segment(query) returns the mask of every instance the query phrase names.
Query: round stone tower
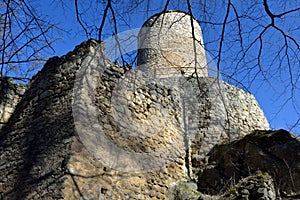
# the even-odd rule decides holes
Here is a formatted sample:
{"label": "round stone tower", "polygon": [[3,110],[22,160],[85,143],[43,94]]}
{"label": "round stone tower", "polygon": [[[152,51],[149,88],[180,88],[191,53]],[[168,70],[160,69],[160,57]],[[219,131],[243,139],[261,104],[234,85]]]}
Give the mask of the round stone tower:
{"label": "round stone tower", "polygon": [[185,12],[179,11],[169,11],[157,14],[149,18],[143,25],[138,37],[138,66],[137,68],[147,73],[150,77],[161,78],[184,76],[190,76],[196,73],[200,77],[208,76],[205,52],[203,42],[201,29],[198,21]]}

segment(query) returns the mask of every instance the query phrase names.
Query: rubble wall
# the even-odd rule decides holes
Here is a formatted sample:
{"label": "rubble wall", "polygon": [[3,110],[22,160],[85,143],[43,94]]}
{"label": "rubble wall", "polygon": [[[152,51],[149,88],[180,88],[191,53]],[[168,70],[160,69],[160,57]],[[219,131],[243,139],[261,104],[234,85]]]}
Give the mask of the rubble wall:
{"label": "rubble wall", "polygon": [[[150,79],[139,71],[111,63],[102,53],[102,45],[93,39],[81,44],[65,56],[51,58],[33,79],[14,110],[11,116],[0,132],[0,194],[3,199],[149,199],[164,199],[168,196],[170,187],[177,181],[190,179],[193,175],[192,159],[201,159],[215,144],[239,137],[255,129],[269,129],[268,124],[264,115],[253,95],[215,79],[206,77],[185,79]],[[101,143],[103,138],[112,143],[114,148],[122,149],[122,154],[112,154],[114,149],[105,149],[107,143]],[[97,120],[88,130],[91,120],[95,115]],[[93,132],[94,128],[101,132]]]}

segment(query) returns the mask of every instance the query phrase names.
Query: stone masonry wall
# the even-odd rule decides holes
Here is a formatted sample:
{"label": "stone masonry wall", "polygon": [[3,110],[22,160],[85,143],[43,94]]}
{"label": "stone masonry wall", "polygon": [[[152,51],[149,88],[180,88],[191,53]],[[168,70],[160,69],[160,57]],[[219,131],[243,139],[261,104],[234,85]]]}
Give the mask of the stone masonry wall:
{"label": "stone masonry wall", "polygon": [[72,90],[77,69],[78,69],[81,63],[81,59],[85,57],[91,43],[87,42],[78,47],[72,53],[60,58],[56,57],[49,59],[42,70],[33,78],[11,117],[0,133],[0,168],[1,172],[0,177],[0,199],[59,199],[63,198],[62,189],[66,171],[66,165],[69,159],[70,145],[75,132],[71,109],[72,95]]}
{"label": "stone masonry wall", "polygon": [[[185,151],[179,139],[178,152],[174,151],[177,158],[164,167],[141,173],[116,171],[108,165],[98,160],[83,144],[82,137],[78,136],[74,124],[72,112],[72,100],[74,84],[76,73],[80,66],[85,67],[94,65],[103,67],[103,74],[99,80],[101,84],[97,86],[99,93],[99,97],[95,105],[99,107],[99,111],[110,108],[105,106],[109,103],[111,90],[115,87],[116,82],[120,79],[125,72],[125,68],[113,65],[101,56],[100,46],[97,42],[92,40],[82,44],[71,53],[61,58],[54,57],[48,61],[42,71],[37,74],[32,81],[9,121],[0,134],[0,167],[2,172],[0,176],[0,189],[1,199],[100,199],[148,199],[161,199],[168,194],[168,185],[177,180],[186,177],[184,162]],[[169,93],[159,84],[154,84],[153,94],[154,104],[158,99],[165,101],[165,96]],[[147,151],[145,147],[152,148],[151,143],[156,141],[150,139],[145,141],[144,146],[137,147],[136,150]],[[117,143],[123,143],[119,138],[125,136],[118,133],[110,132],[112,138]],[[109,121],[102,125],[114,125]],[[166,143],[170,141],[161,137]],[[129,143],[128,148],[135,147]],[[110,118],[104,115],[108,119]]]}
{"label": "stone masonry wall", "polygon": [[[238,88],[225,83],[217,79],[208,77],[198,78],[199,81],[193,80],[194,91],[199,90],[201,91],[198,93],[202,95],[198,97],[198,102],[202,102],[202,107],[201,105],[191,110],[198,113],[197,116],[201,116],[199,120],[199,125],[197,126],[197,122],[192,122],[193,126],[198,127],[198,134],[201,134],[200,138],[203,138],[203,142],[201,148],[197,147],[198,151],[198,154],[203,156],[208,153],[215,144],[225,141],[231,141],[239,138],[254,130],[260,129],[263,130],[268,130],[269,126],[268,122],[264,114],[254,96]],[[189,96],[193,96],[194,92]],[[202,114],[206,112],[206,116]]]}
{"label": "stone masonry wall", "polygon": [[268,130],[269,126],[268,122],[264,114],[254,96],[238,88],[225,83],[217,79],[209,77],[189,78],[180,77],[182,78],[174,78],[162,79],[164,80],[168,80],[172,86],[180,88],[177,95],[181,97],[180,110],[181,108],[181,118],[182,118],[180,126],[183,131],[185,142],[188,147],[186,150],[188,155],[186,159],[186,165],[190,176],[193,176],[192,171],[198,167],[193,165],[194,161],[203,160],[205,163],[205,157],[216,144],[232,141],[242,137],[254,130]]}
{"label": "stone masonry wall", "polygon": [[16,106],[20,100],[25,91],[27,86],[22,84],[15,84],[13,80],[6,77],[0,77],[0,129],[8,121],[10,117],[13,113]]}
{"label": "stone masonry wall", "polygon": [[77,199],[83,196],[88,199],[163,199],[167,197],[169,186],[178,180],[187,178],[185,162],[185,154],[184,139],[178,124],[181,117],[179,99],[176,95],[176,88],[171,89],[170,85],[164,82],[148,80],[143,73],[109,63],[99,63],[96,59],[87,57],[83,62],[76,81],[74,92],[75,97],[73,106],[74,118],[79,141],[72,143],[70,161],[67,166],[69,171],[63,192],[66,199]]}
{"label": "stone masonry wall", "polygon": [[74,51],[60,58],[54,57],[47,62],[42,70],[32,80],[10,119],[0,132],[0,195],[0,199],[164,199],[168,198],[170,188],[179,180],[186,180],[193,175],[192,169],[198,166],[192,166],[193,159],[202,159],[214,144],[239,137],[254,129],[268,129],[268,124],[254,97],[237,88],[212,78],[204,77],[198,80],[194,78],[152,79],[143,72],[113,64],[102,55],[101,44],[94,40],[90,40],[76,47]]}
{"label": "stone masonry wall", "polygon": [[138,41],[138,68],[147,73],[150,77],[163,78],[170,77],[190,76],[197,71],[198,76],[207,76],[207,66],[201,29],[197,20],[193,18],[191,21],[191,16],[186,13],[177,11],[167,11],[169,12],[160,13],[149,18],[144,24],[139,32]]}

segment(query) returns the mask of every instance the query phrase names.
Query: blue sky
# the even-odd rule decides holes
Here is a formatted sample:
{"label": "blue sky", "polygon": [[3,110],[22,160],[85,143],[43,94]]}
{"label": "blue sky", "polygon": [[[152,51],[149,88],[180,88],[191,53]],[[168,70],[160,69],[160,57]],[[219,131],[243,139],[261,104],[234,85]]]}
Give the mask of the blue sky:
{"label": "blue sky", "polygon": [[[281,37],[276,35],[274,30],[270,30],[265,33],[263,43],[266,48],[263,49],[264,57],[261,64],[266,70],[267,82],[263,74],[256,75],[257,69],[250,68],[256,64],[250,59],[256,56],[259,48],[259,44],[255,44],[252,49],[248,52],[248,57],[242,61],[243,65],[249,68],[251,73],[243,71],[239,68],[240,72],[232,77],[242,82],[252,94],[254,94],[265,113],[270,123],[272,129],[289,129],[294,122],[299,118],[295,110],[300,110],[300,94],[299,89],[293,90],[289,88],[285,91],[285,88],[289,87],[288,83],[289,73],[286,68],[287,63],[284,61],[281,63],[272,63],[267,60],[275,57],[275,45],[280,46]],[[87,39],[76,20],[75,11],[75,7],[72,1],[63,4],[50,2],[37,2],[36,4],[43,14],[47,14],[51,20],[56,23],[65,30],[60,32],[61,39],[54,44],[55,51],[53,55],[61,56],[74,49],[75,46]],[[234,21],[235,17],[233,10],[229,14],[228,19],[233,21],[231,26],[228,27],[225,33],[229,35],[224,48],[224,60],[221,64],[221,71],[230,74],[236,63],[233,59],[238,53],[239,49],[238,44],[234,42],[235,37],[234,32],[237,26]],[[206,23],[208,21],[207,16],[201,14],[201,6],[196,4],[193,8],[194,15],[200,21],[203,32],[204,42],[208,42],[207,47],[212,56],[217,52],[219,45],[218,40],[221,33],[221,26],[212,26]],[[119,16],[126,18],[129,23],[126,25],[120,22],[118,29],[118,33],[135,28],[140,28],[144,21],[153,14],[162,10],[165,1],[155,1],[149,7],[150,12],[146,13],[144,11],[146,5],[142,5],[139,9],[135,9],[130,16],[121,16],[121,11]],[[260,17],[260,23],[256,24],[256,22],[245,18],[241,23],[245,23],[243,30],[249,29],[243,42],[250,42],[262,29],[263,25],[267,24],[269,19],[262,13],[257,13],[257,17]],[[103,13],[103,7],[100,6],[96,8],[94,4],[88,5],[82,1],[80,5],[82,9],[87,9],[81,19],[94,18],[96,22],[87,21],[89,23],[99,27],[99,22],[95,18],[100,19]],[[210,1],[211,6],[216,10],[220,12],[212,15],[212,19],[220,22],[224,19],[226,4]],[[276,22],[288,33],[292,26],[300,17],[299,12],[291,18]],[[112,28],[109,17],[104,30],[103,39],[109,38],[112,33]],[[247,15],[247,6],[251,7],[248,2],[243,5],[237,1],[235,6],[241,9],[238,11]],[[176,9],[187,10],[185,4],[171,4],[168,9]],[[280,12],[282,9],[282,5],[274,3],[276,1],[270,1],[273,10]],[[299,59],[298,62],[294,62],[293,73],[299,74],[299,64]],[[259,0],[259,4],[253,8],[253,12],[261,12],[262,4]],[[291,131],[300,136],[300,127],[298,126]],[[242,88],[241,84],[236,83],[230,79],[224,79],[228,82]],[[291,32],[299,43],[299,31],[297,32]],[[274,74],[279,65],[282,69],[278,76]],[[286,3],[286,9],[299,5]],[[294,84],[298,87],[299,81],[294,79]],[[89,7],[98,10],[91,13]],[[291,95],[293,99],[286,102]],[[217,63],[217,58],[213,60]],[[115,5],[119,7],[123,5]]]}

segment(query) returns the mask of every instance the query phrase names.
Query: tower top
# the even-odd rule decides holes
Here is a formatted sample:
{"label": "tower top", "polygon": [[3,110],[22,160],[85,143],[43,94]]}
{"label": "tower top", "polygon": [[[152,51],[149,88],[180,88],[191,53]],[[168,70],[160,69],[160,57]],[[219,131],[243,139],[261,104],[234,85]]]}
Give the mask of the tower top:
{"label": "tower top", "polygon": [[144,23],[138,37],[138,68],[146,72],[151,77],[161,78],[183,76],[190,76],[196,73],[199,77],[208,76],[206,59],[203,42],[202,34],[200,26],[197,20],[185,12],[179,11],[167,11],[152,16]]}

